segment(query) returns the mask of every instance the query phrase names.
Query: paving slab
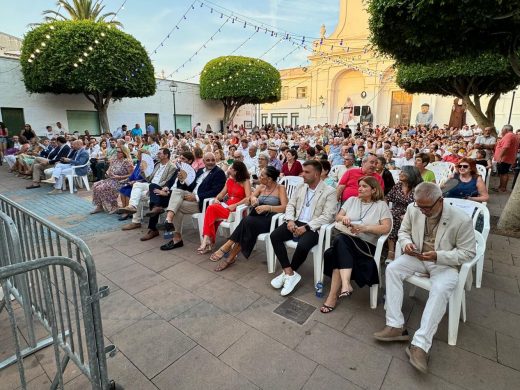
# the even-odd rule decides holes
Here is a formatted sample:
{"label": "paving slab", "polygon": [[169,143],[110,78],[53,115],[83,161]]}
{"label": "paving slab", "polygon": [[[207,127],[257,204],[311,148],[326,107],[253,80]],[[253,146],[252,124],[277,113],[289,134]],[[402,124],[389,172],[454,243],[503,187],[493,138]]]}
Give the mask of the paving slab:
{"label": "paving slab", "polygon": [[220,359],[263,389],[301,389],[316,367],[316,363],[255,330],[251,330],[221,355]]}
{"label": "paving slab", "polygon": [[349,336],[330,328],[323,324],[317,323],[309,335],[306,336],[296,349],[297,351],[331,370],[337,374],[361,387],[368,389],[379,389],[383,381],[389,365],[392,359],[391,355],[384,353],[380,350],[365,344]]}
{"label": "paving slab", "polygon": [[203,301],[188,310],[174,318],[170,323],[187,335],[215,356],[219,356],[222,353],[251,329],[248,325],[206,301]]}
{"label": "paving slab", "polygon": [[502,364],[520,371],[520,358],[519,354],[520,348],[520,340],[497,332],[497,340],[498,358],[498,362]]}
{"label": "paving slab", "polygon": [[169,390],[174,388],[177,390],[204,390],[208,389],[221,390],[238,390],[259,389],[245,377],[234,370],[198,345],[180,359],[165,370],[153,380],[154,384],[161,390]]}
{"label": "paving slab", "polygon": [[162,276],[191,291],[194,291],[219,276],[215,274],[196,265],[186,261],[184,261],[173,266],[161,272]]}
{"label": "paving slab", "polygon": [[138,263],[136,263],[122,269],[105,274],[105,276],[121,288],[130,294],[136,294],[150,287],[167,280],[166,278]]}
{"label": "paving slab", "polygon": [[195,346],[195,342],[186,336],[166,321],[161,319],[157,320],[152,320],[144,319],[128,327],[111,338],[111,339],[128,359],[150,380]]}
{"label": "paving slab", "polygon": [[394,358],[391,363],[388,371],[385,377],[381,390],[414,390],[418,389],[425,390],[453,390],[462,389],[462,387],[447,382],[441,378],[430,373],[426,374],[426,375],[419,372],[409,364],[409,362]]}
{"label": "paving slab", "polygon": [[162,318],[168,321],[201,302],[201,298],[193,294],[187,290],[177,285],[170,281],[166,280],[165,281],[140,292],[134,296],[135,298],[159,315]]}
{"label": "paving slab", "polygon": [[319,364],[316,369],[305,385],[302,390],[361,390],[362,388],[350,382],[338,375],[324,367]]}
{"label": "paving slab", "polygon": [[237,314],[244,310],[252,303],[257,300],[260,296],[256,293],[236,283],[219,277],[208,282],[196,290],[195,293],[207,301],[217,306],[228,313]]}
{"label": "paving slab", "polygon": [[442,377],[449,382],[465,388],[477,390],[482,389],[512,389],[517,388],[520,381],[520,372],[513,369],[461,349],[442,343],[434,343],[431,352],[431,357],[429,363],[429,369],[432,374]]}

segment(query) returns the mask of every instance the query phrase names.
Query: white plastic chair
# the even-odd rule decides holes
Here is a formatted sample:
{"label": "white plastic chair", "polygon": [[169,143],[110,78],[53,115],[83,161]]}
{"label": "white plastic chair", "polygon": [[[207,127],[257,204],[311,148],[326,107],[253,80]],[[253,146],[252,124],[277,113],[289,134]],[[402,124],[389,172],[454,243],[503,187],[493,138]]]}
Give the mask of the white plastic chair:
{"label": "white plastic chair", "polygon": [[[318,243],[313,247],[309,253],[313,256],[314,276],[314,285],[323,280],[323,246],[324,242],[325,234],[327,227],[332,226],[329,224],[320,226],[319,234]],[[271,256],[267,258],[268,273],[274,273],[276,270],[276,256],[273,249],[271,252]],[[298,243],[292,240],[286,241],[285,242],[286,247],[294,249],[296,248]],[[283,219],[286,214],[281,214],[278,219],[278,226],[283,224]]]}
{"label": "white plastic chair", "polygon": [[[470,200],[453,198],[447,198],[446,200],[452,205],[457,207],[461,209],[472,218],[473,222],[473,227],[475,228],[480,214],[483,216],[484,224],[482,234],[484,240],[486,243],[490,230],[490,213],[488,209],[484,204]],[[482,280],[483,273],[484,259],[483,255],[482,258],[478,260],[476,267],[476,273],[475,282],[476,288],[480,288]]]}
{"label": "white plastic chair", "polygon": [[[389,232],[390,233],[380,236],[377,242],[376,249],[374,256],[374,260],[377,268],[379,280],[381,280],[381,257],[384,244],[388,238],[393,226],[393,222]],[[372,309],[376,309],[377,305],[378,290],[381,286],[381,282],[379,285],[377,284],[370,286],[370,306]],[[334,224],[330,224],[326,229],[324,246],[324,251],[331,247],[332,243],[331,241],[332,231]],[[323,272],[323,263],[322,265],[322,274]]]}
{"label": "white plastic chair", "polygon": [[303,177],[297,176],[285,176],[279,180],[279,184],[284,185],[286,189],[288,199],[290,199],[292,195],[296,188],[304,182]]}
{"label": "white plastic chair", "polygon": [[[224,230],[228,231],[229,235],[231,235],[242,219],[247,214],[248,206],[246,205],[239,205],[236,210],[230,216],[231,221],[227,220],[221,222],[218,229],[217,234],[224,235]],[[201,243],[203,239],[203,229],[204,217],[206,210],[207,206],[213,203],[215,198],[206,198],[203,203],[203,209],[201,213],[196,213],[192,215],[192,219],[195,227],[197,227],[199,231],[199,235]]]}
{"label": "white plastic chair", "polygon": [[[90,161],[85,164],[71,167],[72,171],[72,173],[65,176],[67,180],[69,185],[69,188],[71,195],[74,191],[74,180],[75,178],[79,178],[83,183],[87,191],[90,191],[90,188],[88,180],[88,175],[86,174],[82,176],[77,175],[76,173],[76,169],[82,168],[90,165]],[[64,179],[62,189],[66,189],[66,182]]]}
{"label": "white plastic chair", "polygon": [[479,164],[476,165],[478,174],[481,176],[488,189],[489,187],[489,172],[487,168]]}
{"label": "white plastic chair", "polygon": [[268,233],[263,233],[257,236],[257,244],[262,241],[265,243],[267,262],[268,273],[275,273],[275,264],[273,264],[268,260],[274,256],[273,249],[270,239],[270,234],[275,230],[278,225],[280,220],[283,219],[284,213],[279,213],[272,216],[271,222],[270,229]]}
{"label": "white plastic chair", "polygon": [[[485,257],[484,256],[486,245],[484,237],[479,232],[475,231],[476,245],[476,255],[472,260],[463,264],[460,268],[457,285],[452,295],[450,296],[448,306],[448,345],[456,345],[459,323],[461,315],[464,322],[466,322],[466,311],[465,290],[465,286],[468,275],[472,267]],[[407,278],[406,281],[413,285],[413,287],[410,294],[412,297],[415,291],[415,286],[430,291],[431,287],[432,287],[430,279],[427,277],[414,275]]]}

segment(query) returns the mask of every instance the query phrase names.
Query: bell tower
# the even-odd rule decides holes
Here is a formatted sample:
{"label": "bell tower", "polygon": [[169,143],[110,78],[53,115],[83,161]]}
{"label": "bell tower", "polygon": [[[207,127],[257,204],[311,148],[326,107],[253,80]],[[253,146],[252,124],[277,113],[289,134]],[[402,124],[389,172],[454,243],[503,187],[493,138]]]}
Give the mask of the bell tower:
{"label": "bell tower", "polygon": [[339,0],[339,16],[338,23],[334,31],[328,38],[335,39],[355,40],[360,39],[367,39],[369,35],[369,31],[368,24],[369,16],[363,0]]}

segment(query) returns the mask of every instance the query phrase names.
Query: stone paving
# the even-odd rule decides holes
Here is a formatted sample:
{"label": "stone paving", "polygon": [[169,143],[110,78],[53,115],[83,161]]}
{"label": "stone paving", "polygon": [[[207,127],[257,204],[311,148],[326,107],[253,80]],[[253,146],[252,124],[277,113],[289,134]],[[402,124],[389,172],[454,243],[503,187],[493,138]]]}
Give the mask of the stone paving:
{"label": "stone paving", "polygon": [[[467,295],[467,322],[460,324],[457,346],[447,345],[447,317],[442,321],[433,344],[428,376],[419,374],[408,363],[403,344],[382,344],[373,340],[372,333],[384,326],[384,311],[382,303],[374,310],[369,309],[369,289],[357,289],[351,298],[342,302],[333,313],[325,315],[317,311],[301,326],[272,312],[285,299],[268,284],[273,275],[267,274],[264,250],[260,246],[249,260],[240,259],[234,266],[220,273],[213,272],[215,264],[195,253],[198,236],[189,223],[185,222],[185,247],[164,253],[158,249],[164,240],[158,238],[143,243],[138,239],[146,229],[121,232],[115,216],[104,215],[84,216],[90,207],[87,194],[82,190],[76,195],[46,196],[46,189],[27,191],[21,189],[27,182],[13,177],[0,167],[0,193],[6,193],[36,212],[84,237],[93,252],[98,272],[98,285],[110,285],[111,293],[101,304],[106,342],[115,344],[120,352],[108,361],[110,377],[125,389],[469,389],[518,389],[520,382],[520,239],[489,235],[482,289],[473,289]],[[48,348],[25,360],[31,389],[48,388],[52,376],[52,349]],[[322,300],[315,297],[312,279],[312,261],[308,260],[302,268],[303,280],[292,296],[318,308]],[[426,295],[419,292],[415,298],[406,298],[403,309],[410,332],[418,328]],[[66,389],[88,389],[88,382],[72,365],[65,374]],[[17,367],[12,366],[0,372],[0,389],[15,389],[18,385]],[[506,200],[507,195],[493,195],[489,207],[492,215],[498,215]],[[8,346],[0,341],[0,359],[7,354]],[[8,319],[3,312],[0,316],[0,325]]]}

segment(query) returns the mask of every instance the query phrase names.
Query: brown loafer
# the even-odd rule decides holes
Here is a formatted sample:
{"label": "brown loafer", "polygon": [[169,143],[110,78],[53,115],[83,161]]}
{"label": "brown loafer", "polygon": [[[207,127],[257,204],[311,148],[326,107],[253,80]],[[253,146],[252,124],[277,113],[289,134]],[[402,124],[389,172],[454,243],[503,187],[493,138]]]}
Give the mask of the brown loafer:
{"label": "brown loafer", "polygon": [[411,346],[406,347],[405,351],[409,359],[410,364],[415,368],[422,373],[427,374],[428,372],[428,356],[426,352],[421,348],[414,345],[409,345]]}
{"label": "brown loafer", "polygon": [[376,332],[373,335],[376,340],[385,342],[394,341],[409,341],[410,337],[407,330],[403,328],[397,328],[386,326],[382,331]]}
{"label": "brown loafer", "polygon": [[147,241],[156,237],[159,236],[159,232],[156,230],[149,230],[144,236],[140,238],[140,241]]}
{"label": "brown loafer", "polygon": [[117,209],[117,213],[120,214],[124,214],[122,213],[129,214],[133,214],[137,212],[137,210],[135,207],[131,206],[127,206],[127,207]]}
{"label": "brown loafer", "polygon": [[134,222],[127,224],[122,227],[122,230],[125,231],[141,228],[141,223],[132,223]]}

